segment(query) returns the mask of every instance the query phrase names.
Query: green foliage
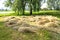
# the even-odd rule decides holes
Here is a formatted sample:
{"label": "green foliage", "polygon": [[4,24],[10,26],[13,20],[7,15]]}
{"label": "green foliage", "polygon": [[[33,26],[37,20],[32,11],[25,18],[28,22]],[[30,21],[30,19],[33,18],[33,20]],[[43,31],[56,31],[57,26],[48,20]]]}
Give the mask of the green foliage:
{"label": "green foliage", "polygon": [[8,7],[12,7],[12,3],[13,5],[12,0],[8,0],[6,1],[5,2],[5,6]]}
{"label": "green foliage", "polygon": [[12,0],[14,1],[10,0],[7,0],[5,4],[8,8],[10,6],[16,13],[17,11],[19,16],[20,11],[22,11],[24,15],[25,5],[25,1],[23,0]]}
{"label": "green foliage", "polygon": [[[21,12],[24,16],[25,7],[27,2],[29,4],[30,12],[30,14],[32,14],[32,10],[36,12],[36,11],[40,11],[42,9],[40,8],[41,6],[42,1],[46,2],[44,1],[46,0],[8,0],[4,3],[7,5],[4,6],[10,7],[17,13],[19,13],[16,15],[20,15]],[[60,0],[47,0],[48,8],[47,9],[53,10],[51,9],[58,10],[60,9],[59,5],[60,7]]]}
{"label": "green foliage", "polygon": [[24,16],[24,14],[26,3],[28,3],[30,8],[30,14],[32,14],[32,10],[37,11],[39,11],[41,6],[41,1],[43,0],[12,0],[14,1],[10,0],[7,0],[6,2],[7,8],[9,6],[16,12],[18,12],[18,16],[21,11],[23,14]]}
{"label": "green foliage", "polygon": [[59,5],[60,7],[60,0],[47,0],[47,2],[49,9],[53,10],[51,9],[54,8],[54,10],[59,10],[60,9]]}

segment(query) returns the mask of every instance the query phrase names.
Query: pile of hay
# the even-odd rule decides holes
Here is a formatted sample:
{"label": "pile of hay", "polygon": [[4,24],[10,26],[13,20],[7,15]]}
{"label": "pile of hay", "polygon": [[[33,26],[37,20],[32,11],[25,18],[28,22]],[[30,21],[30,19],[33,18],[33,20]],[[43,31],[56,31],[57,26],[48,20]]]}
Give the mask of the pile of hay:
{"label": "pile of hay", "polygon": [[[28,30],[29,32],[33,32],[37,31],[37,29],[45,28],[45,29],[53,31],[58,32],[60,33],[60,19],[59,21],[57,17],[49,16],[19,16],[21,17],[17,16],[9,16],[11,17],[6,17],[4,18],[5,22],[5,25],[8,27],[12,27],[12,28],[17,30],[21,32],[21,31],[24,32]],[[36,25],[33,25],[32,26],[31,22],[34,22],[32,23]]]}

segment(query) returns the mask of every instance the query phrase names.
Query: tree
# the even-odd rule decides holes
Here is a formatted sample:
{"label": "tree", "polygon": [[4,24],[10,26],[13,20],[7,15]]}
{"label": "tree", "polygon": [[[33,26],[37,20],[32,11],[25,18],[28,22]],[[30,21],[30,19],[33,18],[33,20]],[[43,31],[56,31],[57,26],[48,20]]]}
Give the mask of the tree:
{"label": "tree", "polygon": [[25,0],[21,0],[22,8],[23,14],[24,16],[25,7],[26,3]]}
{"label": "tree", "polygon": [[34,12],[35,11],[39,11],[41,6],[41,1],[43,0],[33,0],[32,3]]}
{"label": "tree", "polygon": [[30,15],[32,15],[32,0],[30,0],[30,4],[29,2],[30,8]]}
{"label": "tree", "polygon": [[56,0],[56,10],[59,10],[60,8],[60,0]]}
{"label": "tree", "polygon": [[60,0],[47,0],[48,5],[51,10],[53,7],[54,11],[55,9],[58,10],[60,9],[59,5],[60,7]]}
{"label": "tree", "polygon": [[15,10],[19,13],[17,14],[18,16],[21,9],[21,1],[19,0],[14,0],[12,8],[14,8],[14,10]]}
{"label": "tree", "polygon": [[47,0],[48,6],[48,7],[51,11],[54,3],[53,2],[53,0]]}
{"label": "tree", "polygon": [[[5,5],[8,7],[10,6],[16,13],[17,11],[19,16],[20,10],[23,14],[24,16],[25,4],[25,0],[7,0]],[[12,1],[13,1],[13,2],[12,3]]]}
{"label": "tree", "polygon": [[33,10],[36,11],[36,0],[32,0]]}
{"label": "tree", "polygon": [[37,11],[39,11],[41,6],[41,1],[43,0],[37,0]]}
{"label": "tree", "polygon": [[7,0],[6,2],[5,0],[5,5],[6,7],[10,7],[11,9],[13,2],[12,4],[12,0]]}

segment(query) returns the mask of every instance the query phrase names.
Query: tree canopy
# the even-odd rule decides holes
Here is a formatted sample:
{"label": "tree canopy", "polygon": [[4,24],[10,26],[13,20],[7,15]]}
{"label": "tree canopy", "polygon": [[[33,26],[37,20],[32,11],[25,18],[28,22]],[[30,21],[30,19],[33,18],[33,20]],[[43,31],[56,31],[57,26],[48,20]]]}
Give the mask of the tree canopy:
{"label": "tree canopy", "polygon": [[[32,13],[32,11],[40,11],[41,9],[41,5],[42,1],[44,1],[45,3],[46,0],[8,0],[5,2],[5,6],[12,8],[15,12],[18,12],[18,16],[20,12],[21,13],[24,15],[25,7],[27,2],[29,4],[30,12],[31,15]],[[60,8],[60,0],[47,0],[47,1],[48,7],[50,10],[54,10],[52,9],[56,10],[59,10]]]}

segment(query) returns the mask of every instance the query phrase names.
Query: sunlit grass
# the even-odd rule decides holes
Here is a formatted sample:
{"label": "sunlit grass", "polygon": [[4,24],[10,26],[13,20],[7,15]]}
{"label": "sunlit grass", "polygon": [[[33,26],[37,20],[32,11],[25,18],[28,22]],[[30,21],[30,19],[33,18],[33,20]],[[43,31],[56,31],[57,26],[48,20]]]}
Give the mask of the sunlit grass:
{"label": "sunlit grass", "polygon": [[14,13],[14,11],[0,11],[0,14],[12,13]]}
{"label": "sunlit grass", "polygon": [[52,32],[50,32],[44,29],[42,29],[36,33],[19,33],[19,32],[12,29],[4,26],[3,23],[4,22],[0,22],[0,40],[60,40],[60,35]]}
{"label": "sunlit grass", "polygon": [[[4,16],[15,16],[16,14],[15,13],[12,13],[10,14],[9,12],[8,14],[0,14],[0,16],[2,16],[2,17],[0,17],[0,40],[60,40],[60,34],[57,34],[44,29],[39,30],[37,33],[33,33],[33,34],[32,33],[19,33],[18,31],[14,30],[5,26],[4,26],[3,18]],[[60,18],[60,16],[59,15],[56,15],[56,17]],[[28,14],[29,14],[29,11]],[[38,13],[38,12],[35,12]],[[43,14],[41,13],[41,14]],[[42,11],[41,11],[42,12]],[[52,14],[52,13],[51,13]],[[45,15],[45,14],[44,14]],[[29,22],[30,23],[30,22]],[[33,23],[32,24],[33,24]]]}

